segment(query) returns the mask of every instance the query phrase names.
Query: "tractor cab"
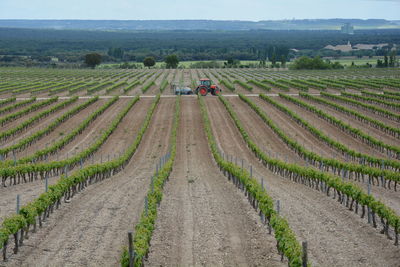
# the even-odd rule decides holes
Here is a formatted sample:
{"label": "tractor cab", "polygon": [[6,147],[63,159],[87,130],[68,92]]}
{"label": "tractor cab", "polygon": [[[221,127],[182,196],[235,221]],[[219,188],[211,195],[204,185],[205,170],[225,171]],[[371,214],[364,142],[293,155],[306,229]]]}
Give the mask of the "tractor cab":
{"label": "tractor cab", "polygon": [[207,78],[202,78],[204,79],[200,79],[200,80],[197,87],[195,91],[196,94],[201,94],[202,96],[206,96],[209,92],[213,95],[219,95],[221,91],[215,84],[213,84],[211,80]]}
{"label": "tractor cab", "polygon": [[212,83],[210,79],[201,79],[200,81],[200,85],[201,85],[205,86],[209,88],[210,87]]}

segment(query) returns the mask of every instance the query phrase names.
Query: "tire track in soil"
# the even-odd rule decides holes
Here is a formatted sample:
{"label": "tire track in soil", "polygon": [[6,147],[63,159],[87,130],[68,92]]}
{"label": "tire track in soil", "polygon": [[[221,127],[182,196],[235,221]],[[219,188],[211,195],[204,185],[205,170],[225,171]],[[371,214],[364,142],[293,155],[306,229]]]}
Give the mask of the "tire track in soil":
{"label": "tire track in soil", "polygon": [[[142,99],[136,103],[124,118],[117,128],[108,139],[93,156],[93,160],[89,158],[83,165],[108,161],[108,156],[100,156],[102,155],[115,154],[124,151],[128,142],[134,137],[131,132],[133,128],[136,133],[145,118],[148,107],[150,107],[152,99]],[[40,180],[40,179],[33,182],[19,184],[6,188],[0,187],[0,203],[3,203],[0,207],[0,221],[6,216],[15,212],[16,202],[16,197],[19,193],[21,197],[21,206],[27,204],[42,193],[45,191],[45,180]],[[85,139],[88,145],[94,140],[93,131],[100,131],[100,127],[104,128],[109,126],[112,120],[118,113],[109,110],[109,113],[104,113],[76,139],[73,142],[80,142],[80,140]],[[49,185],[56,183],[61,176],[56,176],[54,177],[50,177],[48,181]],[[56,156],[52,156],[48,161],[56,160]],[[124,105],[120,105],[119,109],[123,109]],[[62,153],[66,156],[66,151],[64,149]],[[73,172],[73,170],[69,170],[69,174]],[[122,104],[118,102],[113,105]],[[77,165],[75,169],[80,168]]]}
{"label": "tire track in soil", "polygon": [[[118,266],[122,247],[127,243],[126,233],[138,222],[144,203],[144,198],[150,185],[150,178],[154,171],[155,166],[160,156],[166,153],[168,149],[173,119],[174,99],[162,99],[157,108],[147,131],[137,151],[124,170],[116,175],[86,188],[84,192],[77,194],[69,204],[65,204],[50,217],[42,229],[25,241],[20,253],[12,256],[8,263],[0,263],[1,266],[38,266]],[[135,129],[135,134],[130,134],[132,143],[139,129]]]}
{"label": "tire track in soil", "polygon": [[380,152],[374,149],[361,141],[361,140],[354,138],[349,134],[340,130],[339,128],[319,117],[313,113],[300,107],[293,103],[279,97],[274,98],[277,102],[281,103],[294,112],[298,114],[307,121],[313,126],[317,128],[330,137],[342,143],[347,146],[351,149],[359,152],[365,154],[380,158],[387,158],[387,155]]}
{"label": "tire track in soil", "polygon": [[[264,167],[248,148],[222,103],[217,99],[206,98],[207,107],[210,114],[217,114],[221,116],[210,116],[213,131],[220,149],[226,153],[243,159],[254,167],[253,172],[261,184],[261,176],[268,193],[275,200],[281,200],[281,213],[288,221],[290,226],[294,231],[299,241],[308,240],[309,258],[313,266],[398,266],[400,258],[400,248],[393,245],[393,241],[389,240],[377,230],[370,226],[356,214],[350,212],[336,201],[317,191],[301,184],[295,183],[274,174]],[[250,120],[252,115],[248,114],[246,119]],[[262,136],[269,138],[268,134]],[[254,123],[254,127],[258,124]]]}
{"label": "tire track in soil", "polygon": [[173,171],[165,187],[163,200],[160,206],[155,229],[152,239],[147,266],[196,266],[201,265],[222,266],[234,266],[261,265],[278,266],[282,265],[276,252],[273,237],[268,235],[259,222],[259,218],[245,199],[242,193],[237,191],[233,185],[222,175],[212,160],[204,130],[199,106],[196,98],[182,98],[181,123],[178,133],[177,154]]}
{"label": "tire track in soil", "polygon": [[[354,128],[360,129],[367,134],[385,143],[390,145],[399,146],[400,142],[399,139],[376,128],[347,115],[328,106],[304,99],[304,103],[305,102],[312,105],[337,118],[350,125]],[[395,126],[393,122],[387,125]],[[365,114],[362,111],[361,114]]]}

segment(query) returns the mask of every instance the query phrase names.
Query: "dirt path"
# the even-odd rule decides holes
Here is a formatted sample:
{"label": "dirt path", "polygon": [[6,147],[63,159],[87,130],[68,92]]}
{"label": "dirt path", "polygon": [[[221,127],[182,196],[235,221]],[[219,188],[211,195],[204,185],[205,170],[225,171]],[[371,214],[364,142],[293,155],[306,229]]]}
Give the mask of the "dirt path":
{"label": "dirt path", "polygon": [[[325,112],[339,119],[355,128],[362,130],[365,133],[369,135],[390,145],[399,146],[400,140],[382,131],[371,126],[356,119],[334,109],[328,106],[311,101],[302,98],[303,101],[309,104],[311,104],[317,108],[321,109]],[[395,126],[392,123],[387,125]],[[360,113],[363,114],[365,113]]]}
{"label": "dirt path", "polygon": [[[97,138],[101,136],[102,132],[109,127],[111,122],[126,105],[130,99],[120,99],[108,108],[102,115],[97,118],[80,134],[76,137],[55,155],[49,156],[48,161],[56,160],[60,160],[65,159],[74,155],[89,147]],[[78,126],[83,120],[82,118],[74,122],[74,128]],[[102,103],[94,110],[105,104],[108,100],[101,100]],[[85,118],[89,116],[89,112]]]}
{"label": "dirt path", "polygon": [[[66,121],[62,123],[51,132],[47,135],[44,136],[28,147],[21,151],[16,154],[18,158],[33,154],[38,150],[42,149],[50,145],[63,138],[74,129],[85,119],[96,110],[106,103],[107,100],[100,99],[94,103],[78,113],[73,116]],[[21,138],[28,136],[31,133],[27,133],[23,135],[22,134]]]}
{"label": "dirt path", "polygon": [[251,109],[248,105],[237,97],[230,97],[226,98],[232,105],[244,127],[246,128],[251,138],[256,141],[262,150],[272,157],[287,161],[293,163],[297,163],[303,165],[307,163],[301,158],[286,145],[273,131],[270,127],[266,125],[256,112]]}
{"label": "dirt path", "polygon": [[[63,100],[59,100],[56,102],[51,104],[44,107],[39,108],[39,109],[29,113],[25,114],[21,117],[15,119],[1,126],[1,131],[5,131],[9,129],[13,128],[19,125],[24,121],[36,115],[41,112],[54,106],[60,103],[60,101],[65,101]],[[10,114],[15,112],[11,112],[7,114],[2,114],[0,117],[2,117]],[[40,103],[37,101],[35,101],[34,104],[36,103]],[[27,108],[29,106],[24,106],[24,108]]]}
{"label": "dirt path", "polygon": [[[153,97],[149,99],[142,99],[134,105],[128,113],[122,120],[118,126],[112,134],[112,138],[107,139],[107,141],[101,146],[99,150],[94,153],[93,157],[96,162],[100,162],[102,157],[105,162],[110,154],[110,158],[117,157],[119,153],[123,153],[128,146],[126,146],[134,141],[132,133],[133,129],[135,132],[139,130],[146,116],[148,110],[154,100]],[[163,101],[162,106],[160,102],[160,109],[162,109],[165,104]],[[173,99],[168,99],[169,102]]]}
{"label": "dirt path", "polygon": [[372,148],[358,139],[353,138],[352,136],[342,131],[338,128],[332,124],[319,117],[313,113],[302,108],[293,103],[283,99],[279,97],[274,98],[277,102],[281,103],[294,112],[298,114],[312,125],[320,130],[325,133],[325,134],[349,147],[351,149],[362,153],[381,158],[387,158],[386,154],[384,154]]}
{"label": "dirt path", "polygon": [[[343,160],[342,161],[346,160],[346,157],[342,155],[337,151],[327,145],[322,141],[316,137],[311,133],[303,128],[297,123],[291,119],[291,117],[287,115],[270,104],[263,100],[258,97],[255,97],[250,99],[261,108],[271,119],[280,128],[290,137],[295,140],[300,144],[310,151],[314,152],[325,157],[332,158],[334,154],[337,159]],[[234,103],[241,101],[243,101],[238,98],[230,98],[228,99]]]}
{"label": "dirt path", "polygon": [[264,228],[260,225],[258,217],[244,198],[242,194],[235,189],[219,171],[212,160],[205,135],[197,99],[193,98],[182,98],[182,117],[178,135],[177,156],[173,171],[164,191],[165,195],[159,209],[159,213],[152,241],[147,266],[197,266],[201,265],[214,266],[233,266],[258,265],[281,266],[274,245],[273,237],[267,234]]}
{"label": "dirt path", "polygon": [[153,173],[155,165],[159,157],[167,152],[173,117],[174,99],[163,99],[155,112],[154,117],[144,138],[136,153],[127,166],[122,172],[98,184],[92,185],[72,199],[71,203],[63,205],[60,210],[55,212],[42,230],[31,236],[19,254],[13,256],[6,266],[97,266],[118,266],[122,246],[126,243],[126,234],[137,222],[143,207],[143,201],[150,183],[150,177]]}
{"label": "dirt path", "polygon": [[[255,103],[270,116],[271,119],[287,134],[299,142],[309,150],[328,158],[335,158],[346,162],[346,157],[341,155],[341,154],[328,146],[326,144],[315,137],[309,132],[302,128],[287,115],[275,108],[270,104],[259,98],[251,98]],[[375,197],[395,210],[400,215],[400,192],[397,192],[383,188],[379,186],[373,186],[371,192]],[[355,183],[363,188],[367,191],[368,186],[366,183],[358,182],[354,180],[348,180],[351,182]],[[231,102],[243,101],[238,98],[229,98]]]}
{"label": "dirt path", "polygon": [[[16,108],[14,108],[8,111],[4,112],[0,114],[0,118],[4,117],[17,112],[27,108],[35,104],[37,104],[41,102],[43,100],[36,100],[34,101],[29,103],[22,106],[20,106]],[[12,104],[16,104],[22,101],[17,101]],[[24,101],[28,100],[27,98],[26,100],[22,100]],[[10,121],[8,124],[11,123]],[[29,96],[28,98],[30,98]]]}
{"label": "dirt path", "polygon": [[[83,100],[77,100],[77,101],[51,114],[46,117],[41,119],[32,126],[16,135],[7,139],[7,141],[11,141],[17,138],[18,138],[18,136],[26,131],[30,130],[35,127],[44,124],[46,124],[46,122],[51,121],[67,111],[80,104],[83,103]],[[18,126],[24,122],[25,121],[33,117],[47,109],[49,109],[56,105],[61,104],[59,103],[63,102],[67,100],[60,100],[55,103],[53,103],[49,105],[44,109],[37,110],[33,112],[31,112],[1,127],[1,132],[9,130]]]}
{"label": "dirt path", "polygon": [[[133,141],[136,133],[139,129],[146,115],[148,107],[150,106],[152,99],[142,99],[133,106],[121,123],[105,143],[100,148],[97,152],[95,152],[92,158],[83,163],[84,165],[108,161],[108,155],[110,155],[110,160],[125,150],[127,144]],[[40,195],[41,193],[45,191],[45,180],[39,180],[33,182],[20,184],[6,188],[0,188],[0,203],[5,203],[0,208],[0,220],[6,216],[15,212],[16,204],[16,196],[19,194],[21,198],[21,205],[24,205]],[[97,127],[109,127],[112,120],[117,114],[112,113],[108,115],[104,114],[96,120]],[[91,142],[95,140],[92,131],[100,130],[95,127],[80,136],[79,140],[83,138]],[[57,183],[59,176],[49,178],[49,185]],[[64,154],[61,153],[60,160],[66,153],[64,150]],[[73,173],[72,169],[69,173]]]}
{"label": "dirt path", "polygon": [[323,99],[327,100],[334,103],[338,104],[347,108],[350,109],[354,110],[360,113],[370,117],[374,119],[378,120],[388,125],[391,125],[396,127],[400,127],[400,122],[386,118],[370,110],[365,109],[360,107],[354,106],[341,101],[337,101],[333,99],[327,98],[324,97]]}
{"label": "dirt path", "polygon": [[268,193],[276,200],[281,200],[281,213],[288,221],[300,241],[307,240],[309,249],[309,258],[313,266],[398,266],[400,249],[395,247],[392,241],[387,239],[355,214],[349,211],[335,200],[329,198],[317,191],[300,184],[293,183],[284,178],[273,174],[258,161],[247,147],[222,104],[216,99],[207,98],[207,106],[210,114],[220,114],[220,116],[211,116],[211,120],[213,131],[221,150],[228,154],[243,158],[247,164],[252,164],[256,179],[257,177],[260,182],[262,177]]}

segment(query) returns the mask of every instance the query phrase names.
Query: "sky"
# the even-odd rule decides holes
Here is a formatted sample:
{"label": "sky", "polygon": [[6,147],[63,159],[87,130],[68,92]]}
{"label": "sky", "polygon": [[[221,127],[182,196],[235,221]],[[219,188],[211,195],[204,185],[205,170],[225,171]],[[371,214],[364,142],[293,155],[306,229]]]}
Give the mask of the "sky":
{"label": "sky", "polygon": [[337,18],[358,18],[362,19],[375,18],[394,20],[400,20],[400,0],[200,0],[110,0],[4,0],[0,0],[0,19],[86,19],[131,20],[192,19],[235,20],[248,20],[252,21],[267,20],[294,19]]}

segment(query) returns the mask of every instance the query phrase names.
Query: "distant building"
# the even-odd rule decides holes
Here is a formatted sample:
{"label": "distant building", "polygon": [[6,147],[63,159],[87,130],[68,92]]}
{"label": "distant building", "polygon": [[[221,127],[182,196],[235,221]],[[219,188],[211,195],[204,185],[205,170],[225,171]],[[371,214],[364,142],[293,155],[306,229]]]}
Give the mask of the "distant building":
{"label": "distant building", "polygon": [[[348,41],[349,42],[345,45],[335,45],[337,46],[329,45],[325,46],[324,49],[339,51],[346,52],[362,50],[377,50],[382,49],[389,46],[389,44],[388,43],[372,44],[359,44],[353,45]],[[394,44],[392,48],[392,50],[396,50],[397,46]]]}
{"label": "distant building", "polygon": [[347,23],[341,27],[341,33],[346,34],[348,34],[353,35],[354,33],[354,26],[353,26],[349,23]]}
{"label": "distant building", "polygon": [[350,42],[348,41],[349,42],[345,45],[335,45],[337,46],[328,45],[325,47],[323,48],[325,49],[334,50],[338,51],[337,50],[344,52],[348,52],[353,50],[353,48]]}

